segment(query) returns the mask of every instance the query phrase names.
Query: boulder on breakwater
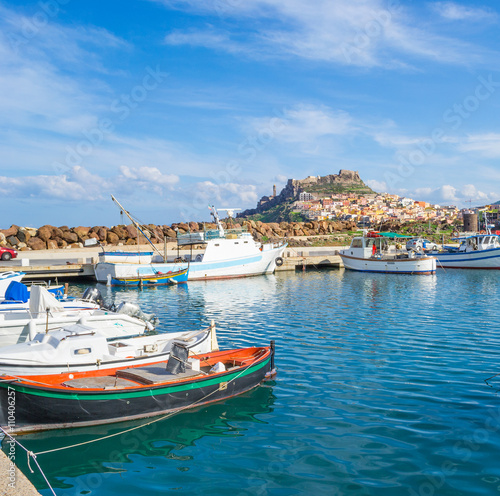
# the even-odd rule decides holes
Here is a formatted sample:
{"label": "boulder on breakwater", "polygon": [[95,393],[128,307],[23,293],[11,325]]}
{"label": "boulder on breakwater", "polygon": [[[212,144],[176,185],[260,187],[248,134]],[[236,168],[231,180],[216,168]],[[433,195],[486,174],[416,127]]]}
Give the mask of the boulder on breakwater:
{"label": "boulder on breakwater", "polygon": [[[36,228],[13,225],[7,229],[0,229],[0,246],[4,246],[14,248],[20,251],[79,247],[83,247],[83,243],[90,238],[95,238],[104,246],[131,245],[145,242],[144,236],[132,225],[119,225],[110,227],[102,226],[95,226],[91,227],[81,226],[74,227],[62,226],[58,227],[47,225]],[[266,223],[260,221],[246,220],[239,223],[228,224],[222,221],[224,228],[236,228],[245,227],[257,241],[273,241],[283,238],[303,237],[333,234],[356,229],[356,224],[352,222],[324,221],[296,222]],[[214,224],[191,221],[187,223],[175,223],[171,225],[147,225],[144,232],[149,236],[153,243],[162,243],[165,237],[170,241],[174,241],[177,233],[196,232],[203,231],[204,227],[208,229],[216,229]]]}

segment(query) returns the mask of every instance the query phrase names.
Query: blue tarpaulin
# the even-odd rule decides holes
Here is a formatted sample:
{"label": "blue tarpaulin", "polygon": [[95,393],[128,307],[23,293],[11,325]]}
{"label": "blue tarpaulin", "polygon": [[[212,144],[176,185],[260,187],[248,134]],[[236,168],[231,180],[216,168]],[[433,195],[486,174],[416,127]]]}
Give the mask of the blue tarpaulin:
{"label": "blue tarpaulin", "polygon": [[16,281],[12,281],[9,285],[5,293],[5,302],[10,301],[27,302],[29,298],[29,292],[27,286],[22,283]]}

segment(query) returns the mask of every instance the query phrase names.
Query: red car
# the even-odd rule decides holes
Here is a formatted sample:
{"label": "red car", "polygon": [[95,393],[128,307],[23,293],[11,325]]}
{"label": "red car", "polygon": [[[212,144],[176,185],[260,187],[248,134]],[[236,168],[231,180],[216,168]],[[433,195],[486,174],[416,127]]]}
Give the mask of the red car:
{"label": "red car", "polygon": [[17,251],[13,249],[5,247],[0,247],[0,256],[1,260],[6,261],[10,260],[17,257]]}

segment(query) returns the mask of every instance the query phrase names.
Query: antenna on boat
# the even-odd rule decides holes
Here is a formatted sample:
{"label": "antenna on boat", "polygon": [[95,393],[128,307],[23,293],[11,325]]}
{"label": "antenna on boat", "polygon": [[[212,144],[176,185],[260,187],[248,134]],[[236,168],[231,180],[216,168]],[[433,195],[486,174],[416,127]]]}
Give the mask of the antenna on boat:
{"label": "antenna on boat", "polygon": [[212,206],[209,205],[208,207],[215,222],[219,231],[219,235],[224,238],[225,232],[224,234],[224,229],[221,223],[217,209],[212,205]]}

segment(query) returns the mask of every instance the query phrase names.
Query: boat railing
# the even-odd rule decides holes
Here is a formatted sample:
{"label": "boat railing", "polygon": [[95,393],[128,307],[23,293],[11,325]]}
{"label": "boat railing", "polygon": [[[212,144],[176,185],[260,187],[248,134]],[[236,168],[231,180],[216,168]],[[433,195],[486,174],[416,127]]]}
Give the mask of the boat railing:
{"label": "boat railing", "polygon": [[202,232],[190,232],[183,234],[177,234],[177,241],[179,245],[184,245],[201,244],[206,243],[211,240],[228,238],[229,239],[235,239],[248,231],[246,226],[241,228],[225,229],[222,236],[221,233],[218,229],[206,229]]}
{"label": "boat railing", "polygon": [[207,241],[209,240],[216,239],[226,238],[230,239],[238,237],[247,232],[246,226],[242,228],[224,229],[224,236],[221,236],[220,230],[216,229],[205,230],[204,234]]}

